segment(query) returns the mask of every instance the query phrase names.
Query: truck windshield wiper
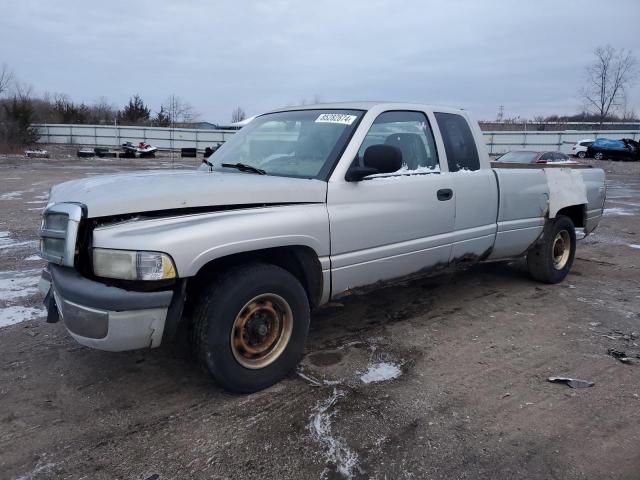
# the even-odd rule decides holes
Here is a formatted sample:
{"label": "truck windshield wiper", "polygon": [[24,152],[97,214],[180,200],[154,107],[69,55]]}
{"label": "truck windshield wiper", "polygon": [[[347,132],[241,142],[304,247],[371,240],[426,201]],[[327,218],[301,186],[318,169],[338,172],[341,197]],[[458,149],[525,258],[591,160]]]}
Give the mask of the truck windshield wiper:
{"label": "truck windshield wiper", "polygon": [[230,164],[228,163],[222,163],[221,166],[228,168],[234,168],[240,171],[254,173],[262,175],[266,175],[266,171],[253,166],[241,163]]}

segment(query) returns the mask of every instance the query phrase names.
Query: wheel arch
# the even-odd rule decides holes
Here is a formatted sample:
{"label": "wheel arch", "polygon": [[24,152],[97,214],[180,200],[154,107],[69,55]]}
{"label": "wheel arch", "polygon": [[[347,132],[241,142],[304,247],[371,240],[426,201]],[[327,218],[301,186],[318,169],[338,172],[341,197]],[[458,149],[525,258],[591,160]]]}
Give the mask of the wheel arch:
{"label": "wheel arch", "polygon": [[195,276],[191,277],[189,283],[189,288],[192,292],[205,282],[209,281],[219,273],[230,268],[247,263],[265,263],[278,266],[286,270],[299,280],[308,295],[309,303],[312,308],[319,306],[325,287],[322,265],[316,251],[310,247],[301,245],[292,245],[288,246],[273,247],[236,253],[210,260],[199,269]]}
{"label": "wheel arch", "polygon": [[584,228],[586,224],[586,212],[587,204],[580,204],[578,205],[573,205],[564,207],[557,211],[555,217],[561,216],[565,216],[569,218],[573,223],[575,228]]}

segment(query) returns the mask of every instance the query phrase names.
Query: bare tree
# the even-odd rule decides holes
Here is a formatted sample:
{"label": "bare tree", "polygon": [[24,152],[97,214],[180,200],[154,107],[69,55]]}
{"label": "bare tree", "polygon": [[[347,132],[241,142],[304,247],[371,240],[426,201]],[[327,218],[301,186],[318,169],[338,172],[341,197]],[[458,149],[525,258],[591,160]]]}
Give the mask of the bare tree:
{"label": "bare tree", "polygon": [[5,63],[0,69],[0,96],[4,92],[8,90],[14,79],[13,73]]}
{"label": "bare tree", "polygon": [[231,123],[235,123],[240,122],[246,119],[246,114],[243,108],[239,106],[233,110],[231,118]]}
{"label": "bare tree", "polygon": [[91,122],[99,124],[113,124],[117,114],[117,109],[114,104],[109,101],[107,97],[101,96],[89,107],[91,114]]}
{"label": "bare tree", "polygon": [[586,67],[587,84],[580,92],[588,111],[598,116],[600,123],[620,109],[626,102],[626,89],[637,79],[637,62],[631,51],[622,49],[617,51],[609,45],[597,48],[594,52],[595,58],[593,63]]}
{"label": "bare tree", "polygon": [[177,124],[184,124],[193,122],[198,118],[198,114],[190,104],[174,94],[171,94],[161,107],[162,114],[168,117],[169,125],[174,126]]}

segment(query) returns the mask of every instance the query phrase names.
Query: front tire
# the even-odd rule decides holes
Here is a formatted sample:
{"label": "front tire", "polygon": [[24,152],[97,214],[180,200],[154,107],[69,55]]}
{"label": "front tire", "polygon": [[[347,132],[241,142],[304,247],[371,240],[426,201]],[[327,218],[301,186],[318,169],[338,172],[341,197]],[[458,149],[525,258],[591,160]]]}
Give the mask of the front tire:
{"label": "front tire", "polygon": [[255,263],[232,268],[201,290],[200,297],[195,304],[192,318],[191,343],[198,360],[207,369],[218,385],[227,390],[238,393],[252,393],[268,387],[278,382],[297,365],[305,346],[310,320],[309,302],[305,290],[297,279],[289,272],[275,265]]}
{"label": "front tire", "polygon": [[586,157],[586,152],[582,151],[578,152],[577,156],[581,159],[587,158]]}
{"label": "front tire", "polygon": [[533,278],[541,282],[553,284],[561,282],[566,277],[572,266],[575,257],[576,245],[575,227],[571,219],[565,216],[559,216],[547,223],[541,239],[527,254],[527,265],[529,272]]}
{"label": "front tire", "polygon": [[601,152],[596,152],[594,155],[594,159],[597,160],[603,160],[604,158],[604,154]]}

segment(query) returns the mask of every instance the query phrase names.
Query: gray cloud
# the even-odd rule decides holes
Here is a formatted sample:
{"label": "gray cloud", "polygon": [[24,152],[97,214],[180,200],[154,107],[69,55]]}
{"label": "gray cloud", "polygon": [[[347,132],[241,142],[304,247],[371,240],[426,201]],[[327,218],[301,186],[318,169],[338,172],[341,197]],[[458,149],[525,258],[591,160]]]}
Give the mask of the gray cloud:
{"label": "gray cloud", "polygon": [[[37,92],[63,92],[78,100],[90,102],[103,95],[120,106],[134,93],[139,93],[154,110],[172,92],[192,103],[204,120],[228,121],[233,108],[240,104],[250,114],[319,97],[324,101],[383,99],[443,104],[467,108],[480,117],[493,119],[500,104],[508,116],[577,112],[582,107],[576,92],[583,83],[584,66],[591,61],[593,49],[601,43],[634,50],[640,57],[640,37],[637,33],[640,4],[637,0],[618,1],[613,5],[594,0],[517,2],[509,1],[317,1],[223,2],[150,0],[95,2],[60,0],[53,2],[22,1],[5,4],[0,21],[0,62],[8,62],[22,81],[32,84]],[[632,104],[640,111],[640,85],[628,92]]]}

